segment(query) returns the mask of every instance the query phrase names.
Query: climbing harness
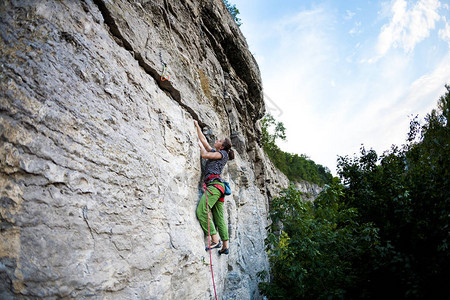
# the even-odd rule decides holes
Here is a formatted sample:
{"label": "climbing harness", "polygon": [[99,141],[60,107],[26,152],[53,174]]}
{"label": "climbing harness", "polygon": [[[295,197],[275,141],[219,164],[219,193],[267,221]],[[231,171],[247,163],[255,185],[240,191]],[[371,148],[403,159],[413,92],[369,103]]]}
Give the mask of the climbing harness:
{"label": "climbing harness", "polygon": [[209,192],[212,194],[213,194],[207,187],[206,183],[204,183],[203,186],[205,194],[207,207],[207,217],[208,223],[207,221],[208,227],[208,238],[209,248],[210,262],[212,278],[215,296],[215,299],[217,300],[217,296],[214,278],[213,271],[212,259],[211,248],[211,239],[210,232],[209,213],[208,194],[207,192]]}
{"label": "climbing harness", "polygon": [[[231,195],[231,189],[228,182],[225,181],[221,179],[219,175],[215,175],[213,174],[209,176],[208,177],[205,181],[205,183],[211,183],[211,185],[218,189],[221,193],[221,197],[218,200],[218,201],[223,202],[225,201],[224,197],[227,195]],[[224,187],[216,183],[212,183],[213,182],[217,177],[224,185]]]}
{"label": "climbing harness", "polygon": [[167,64],[163,61],[161,52],[159,53],[161,64],[162,62],[163,70],[161,76],[161,81],[168,81],[169,79],[168,71],[167,68]]}

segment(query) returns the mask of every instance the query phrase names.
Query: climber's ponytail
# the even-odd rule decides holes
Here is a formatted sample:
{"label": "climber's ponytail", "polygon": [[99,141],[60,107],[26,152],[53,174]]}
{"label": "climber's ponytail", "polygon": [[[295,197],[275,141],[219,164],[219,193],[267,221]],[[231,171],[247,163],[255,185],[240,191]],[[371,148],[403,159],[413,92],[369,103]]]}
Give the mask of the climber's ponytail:
{"label": "climber's ponytail", "polygon": [[235,156],[234,157],[234,153],[233,149],[229,149],[228,153],[230,161],[231,160],[233,160]]}
{"label": "climber's ponytail", "polygon": [[232,145],[232,144],[229,138],[225,138],[225,139],[222,145],[223,146],[225,151],[227,151],[229,158],[229,160],[233,160],[235,156],[234,153],[233,149],[231,149]]}

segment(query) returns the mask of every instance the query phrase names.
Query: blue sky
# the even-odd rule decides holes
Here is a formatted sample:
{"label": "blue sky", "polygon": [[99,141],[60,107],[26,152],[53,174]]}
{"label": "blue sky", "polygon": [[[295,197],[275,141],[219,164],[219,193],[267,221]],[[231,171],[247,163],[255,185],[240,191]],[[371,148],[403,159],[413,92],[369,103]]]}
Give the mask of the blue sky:
{"label": "blue sky", "polygon": [[380,154],[393,144],[400,145],[405,142],[411,116],[418,115],[422,118],[436,106],[438,98],[445,93],[444,83],[450,84],[450,2],[434,0],[350,1],[316,1],[228,0],[240,10],[241,29],[260,68],[267,108],[278,121],[282,121],[287,129],[287,142],[278,143],[283,150],[292,153],[305,154],[317,163],[327,166],[336,175],[336,157],[358,153],[362,143],[368,149],[372,148]]}

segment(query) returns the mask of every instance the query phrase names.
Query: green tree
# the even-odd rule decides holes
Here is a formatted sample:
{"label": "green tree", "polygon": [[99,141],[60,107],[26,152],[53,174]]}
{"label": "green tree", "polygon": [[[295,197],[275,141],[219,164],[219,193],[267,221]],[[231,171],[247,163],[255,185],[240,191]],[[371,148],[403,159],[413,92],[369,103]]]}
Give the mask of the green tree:
{"label": "green tree", "polygon": [[407,143],[401,148],[395,146],[380,157],[372,150],[361,149],[361,156],[357,158],[341,157],[338,162],[338,172],[347,188],[342,199],[348,207],[355,207],[359,213],[359,222],[373,222],[379,230],[381,244],[379,248],[382,255],[366,264],[371,270],[369,276],[371,285],[366,287],[374,297],[384,296],[380,286],[384,286],[393,297],[415,299],[446,294],[446,286],[450,279],[450,257],[448,249],[450,240],[450,186],[449,182],[450,156],[450,131],[448,121],[449,117],[450,87],[446,85],[447,93],[438,100],[438,108],[427,115],[423,126],[416,118],[411,121]]}
{"label": "green tree", "polygon": [[277,122],[271,114],[267,113],[261,121],[262,135],[262,143],[264,148],[270,151],[276,149],[276,140],[281,140],[286,141],[286,135],[285,131],[286,131],[284,124],[281,122]]}
{"label": "green tree", "polygon": [[[423,125],[416,118],[411,121],[407,143],[401,147],[394,146],[380,156],[373,150],[366,150],[363,146],[359,157],[340,157],[338,161],[338,173],[342,179],[343,185],[334,180],[312,204],[301,201],[301,194],[291,186],[271,203],[271,216],[272,222],[266,242],[272,273],[259,285],[262,293],[272,299],[381,299],[387,296],[400,299],[441,299],[449,295],[447,286],[450,281],[450,175],[450,126],[448,122],[450,109],[450,87],[446,85],[447,93],[438,100],[438,108],[427,115]],[[293,159],[305,159],[299,155]]]}
{"label": "green tree", "polygon": [[320,165],[315,163],[306,156],[304,155],[291,154],[283,151],[277,146],[276,142],[280,140],[286,140],[286,128],[282,122],[277,122],[272,115],[266,114],[261,121],[262,133],[262,142],[263,148],[275,166],[287,176],[292,181],[299,181],[304,180],[321,185],[331,183],[333,177],[331,174],[329,169]]}
{"label": "green tree", "polygon": [[280,196],[272,201],[270,215],[272,222],[266,242],[267,250],[271,267],[271,275],[269,279],[263,272],[259,275],[266,280],[259,284],[260,291],[270,299],[334,299],[345,297],[349,291],[358,287],[361,280],[363,269],[357,267],[362,263],[361,258],[371,253],[377,243],[377,230],[370,224],[363,224],[357,223],[357,213],[355,209],[345,207],[338,201],[343,188],[336,180],[332,185],[327,187],[314,203],[302,201],[300,192],[292,186],[282,192]]}

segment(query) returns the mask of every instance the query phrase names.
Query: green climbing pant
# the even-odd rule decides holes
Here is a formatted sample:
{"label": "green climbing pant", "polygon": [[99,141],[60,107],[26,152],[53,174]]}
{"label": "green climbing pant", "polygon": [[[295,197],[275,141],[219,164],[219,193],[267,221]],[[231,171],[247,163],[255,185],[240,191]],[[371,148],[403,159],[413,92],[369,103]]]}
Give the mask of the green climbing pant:
{"label": "green climbing pant", "polygon": [[[208,185],[206,193],[208,194],[208,202],[210,210],[209,217],[210,234],[212,235],[217,234],[216,227],[222,240],[225,241],[229,239],[228,234],[228,228],[224,216],[224,208],[223,210],[224,203],[222,197],[221,191],[217,188],[211,185]],[[206,197],[204,192],[197,207],[197,216],[200,222],[202,228],[206,235],[208,235],[208,223]],[[214,181],[215,184],[220,184],[223,188],[223,183],[216,181]]]}

